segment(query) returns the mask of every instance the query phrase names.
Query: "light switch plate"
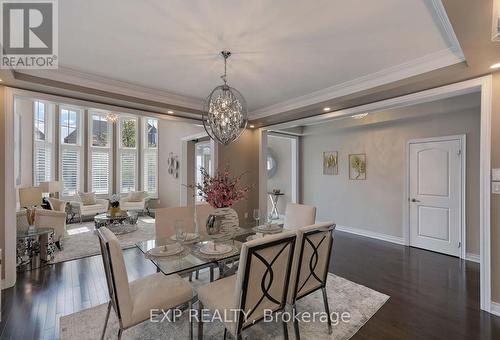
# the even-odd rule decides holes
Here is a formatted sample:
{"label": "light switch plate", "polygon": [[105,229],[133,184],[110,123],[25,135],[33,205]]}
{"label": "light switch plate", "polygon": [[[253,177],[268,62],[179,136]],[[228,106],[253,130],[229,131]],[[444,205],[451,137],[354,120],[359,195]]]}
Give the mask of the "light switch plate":
{"label": "light switch plate", "polygon": [[500,182],[492,182],[492,194],[500,194]]}
{"label": "light switch plate", "polygon": [[494,169],[492,169],[492,181],[500,181],[500,169],[496,168]]}

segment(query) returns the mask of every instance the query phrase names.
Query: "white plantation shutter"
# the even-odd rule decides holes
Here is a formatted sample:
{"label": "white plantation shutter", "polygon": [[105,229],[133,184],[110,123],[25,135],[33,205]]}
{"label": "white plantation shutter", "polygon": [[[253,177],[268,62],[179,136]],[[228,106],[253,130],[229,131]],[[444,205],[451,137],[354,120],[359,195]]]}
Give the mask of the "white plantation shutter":
{"label": "white plantation shutter", "polygon": [[34,163],[34,186],[39,186],[41,182],[47,181],[51,181],[51,166],[52,154],[51,145],[47,143],[43,143],[35,142]]}
{"label": "white plantation shutter", "polygon": [[142,164],[142,190],[145,191],[152,196],[156,196],[158,191],[158,120],[154,118],[148,117],[142,119],[142,129],[143,133],[142,144],[142,156],[141,160]]}
{"label": "white plantation shutter", "polygon": [[120,192],[125,193],[136,190],[136,168],[137,166],[136,157],[137,159],[135,150],[131,152],[123,151],[122,150],[120,160]]}
{"label": "white plantation shutter", "polygon": [[109,174],[110,176],[109,151],[91,151],[91,191],[97,194],[108,194],[110,187]]}
{"label": "white plantation shutter", "polygon": [[63,196],[71,196],[75,195],[78,191],[80,186],[80,150],[72,148],[64,148],[61,153],[61,165],[63,185]]}
{"label": "white plantation shutter", "polygon": [[157,153],[155,149],[151,151],[145,151],[143,159],[144,162],[143,167],[143,190],[149,193],[157,193]]}
{"label": "white plantation shutter", "polygon": [[89,131],[88,139],[89,153],[89,174],[88,178],[90,190],[98,195],[108,196],[113,193],[113,175],[112,177],[113,161],[113,131],[112,124],[108,122],[104,113],[95,111],[91,111],[88,117]]}

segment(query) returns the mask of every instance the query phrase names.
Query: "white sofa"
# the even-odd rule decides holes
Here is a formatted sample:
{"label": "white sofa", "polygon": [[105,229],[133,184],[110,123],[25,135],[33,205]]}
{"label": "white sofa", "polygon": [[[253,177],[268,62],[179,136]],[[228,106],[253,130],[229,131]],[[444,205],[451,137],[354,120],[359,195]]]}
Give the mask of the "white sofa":
{"label": "white sofa", "polygon": [[143,213],[143,214],[147,213],[149,215],[148,203],[151,198],[146,192],[142,191],[143,192],[133,192],[129,193],[126,197],[123,197],[120,201],[120,209],[126,211],[138,211]]}
{"label": "white sofa", "polygon": [[79,195],[75,195],[73,199],[69,203],[71,208],[70,211],[71,217],[70,215],[70,220],[73,220],[74,217],[78,216],[81,224],[83,216],[91,216],[107,212],[108,210],[109,201],[107,199],[103,199],[95,198],[95,204],[84,204],[81,199]]}

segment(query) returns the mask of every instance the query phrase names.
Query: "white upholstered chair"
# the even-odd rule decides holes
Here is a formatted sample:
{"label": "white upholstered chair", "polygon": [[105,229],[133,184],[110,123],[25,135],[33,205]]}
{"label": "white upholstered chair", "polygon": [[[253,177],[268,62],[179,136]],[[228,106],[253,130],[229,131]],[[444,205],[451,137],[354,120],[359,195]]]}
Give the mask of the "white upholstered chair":
{"label": "white upholstered chair", "polygon": [[[196,231],[195,220],[195,211],[194,207],[188,206],[184,207],[157,208],[155,211],[155,237],[158,242],[163,242],[169,239],[173,235],[175,234],[175,225],[177,221],[182,221],[187,232],[197,232],[204,235],[206,232],[205,224]],[[202,214],[198,218],[205,218],[203,217],[206,213],[207,218],[210,210],[203,206],[198,213]],[[210,279],[211,283],[214,279],[214,265],[209,266]],[[198,269],[195,273],[195,278],[199,279],[199,272]],[[192,281],[192,274],[189,275],[189,280]]]}
{"label": "white upholstered chair", "polygon": [[169,238],[175,234],[175,225],[176,221],[182,221],[187,232],[195,232],[194,217],[194,211],[193,207],[189,207],[184,207],[157,208],[155,211],[155,234],[157,240],[165,240]]}
{"label": "white upholstered chair", "polygon": [[[54,229],[54,241],[60,250],[62,246],[62,241],[65,235],[66,227],[66,221],[65,204],[61,203],[62,201],[56,199],[52,199],[54,204],[58,203],[59,210],[47,210],[40,208],[36,209],[34,225],[37,227],[49,227]],[[35,206],[40,207],[42,203],[42,199],[43,189],[40,187],[26,187],[24,188],[19,188],[19,202],[22,209],[16,212],[17,228],[23,229],[28,227],[25,208]]]}
{"label": "white upholstered chair", "polygon": [[147,192],[143,191],[137,192],[131,192],[126,196],[120,199],[120,209],[127,211],[137,211],[142,212],[143,215],[147,213],[149,214],[148,207],[148,203],[151,198]]}
{"label": "white upholstered chair", "polygon": [[[296,301],[305,296],[317,290],[321,289],[323,296],[324,307],[327,315],[330,315],[326,290],[326,285],[333,241],[333,232],[336,225],[332,222],[326,222],[311,225],[299,228],[296,231],[297,236],[287,301],[292,306],[292,310],[295,316],[296,310]],[[300,339],[298,320],[294,318],[295,339]],[[329,331],[331,334],[331,319],[328,317],[328,323]]]}
{"label": "white upholstered chair", "polygon": [[[225,328],[224,337],[228,331],[239,340],[242,336],[242,331],[264,318],[264,310],[270,310],[277,312],[282,311],[285,307],[295,243],[296,236],[295,232],[287,231],[282,233],[250,241],[243,244],[241,251],[238,270],[237,274],[212,282],[197,289],[200,312],[205,308],[218,312],[222,315],[226,312],[238,311],[236,320],[226,321],[224,324]],[[203,333],[203,323],[201,318],[198,323],[198,339],[202,339]],[[286,339],[288,339],[287,324],[283,322],[283,331]],[[246,319],[242,311],[245,311]]]}
{"label": "white upholstered chair", "polygon": [[[49,210],[38,208],[35,213],[35,219],[34,223],[35,227],[48,227],[54,229],[54,240],[59,249],[63,248],[62,247],[62,242],[65,235],[66,227],[66,213],[63,211],[59,211]],[[22,209],[16,212],[17,228],[21,229],[28,229],[28,224],[26,214],[26,209]]]}
{"label": "white upholstered chair", "polygon": [[[187,303],[190,310],[193,296],[191,286],[178,275],[165,275],[161,273],[153,274],[136,280],[129,283],[121,246],[116,236],[107,227],[102,227],[97,230],[110,298],[101,339],[104,338],[111,308],[113,308],[117,316],[119,323],[118,339],[120,339],[123,331],[150,318],[150,310],[155,309],[166,310],[180,306]],[[189,334],[192,339],[192,327],[189,322]]]}
{"label": "white upholstered chair", "polygon": [[315,223],[316,213],[316,207],[312,206],[292,203],[288,203],[286,207],[284,225],[284,229],[295,229],[306,226],[311,225]]}

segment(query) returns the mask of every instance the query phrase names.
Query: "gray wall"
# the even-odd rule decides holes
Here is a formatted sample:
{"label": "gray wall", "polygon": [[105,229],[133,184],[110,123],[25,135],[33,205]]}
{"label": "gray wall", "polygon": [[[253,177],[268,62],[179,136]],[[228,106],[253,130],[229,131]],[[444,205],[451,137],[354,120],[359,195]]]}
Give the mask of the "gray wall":
{"label": "gray wall", "polygon": [[218,168],[223,169],[229,165],[232,175],[246,174],[242,177],[241,186],[249,186],[251,187],[246,199],[236,203],[233,207],[237,212],[241,221],[246,220],[252,220],[253,210],[259,207],[259,133],[257,129],[246,129],[244,133],[235,141],[228,145],[224,145],[218,144]]}
{"label": "gray wall", "polygon": [[[272,149],[277,165],[277,169],[276,173],[272,178],[268,178],[267,185],[267,190],[270,191],[275,188],[281,190],[285,195],[280,197],[278,201],[278,209],[281,215],[284,215],[287,202],[291,202],[292,194],[292,140],[289,138],[285,138],[277,136],[268,135],[268,149]],[[268,213],[270,213],[272,208],[270,201],[268,199]]]}
{"label": "gray wall", "polygon": [[[306,136],[302,137],[301,146],[301,181],[302,203],[315,205],[318,209],[316,218],[334,220],[338,225],[403,238],[403,210],[407,205],[404,195],[404,189],[406,165],[406,146],[409,139],[463,134],[467,135],[467,198],[467,222],[466,253],[479,254],[479,146],[480,131],[479,107],[471,107],[461,110],[429,116],[426,114],[457,107],[456,103],[437,103],[397,110],[395,116],[406,110],[412,114],[419,113],[412,119],[390,121],[391,112],[384,112],[380,123],[376,124],[377,117],[370,117],[372,123],[367,126],[357,126],[345,127],[350,123],[344,119],[342,123],[327,126],[309,127],[305,129]],[[352,153],[367,153],[367,180],[363,181],[348,180],[348,155]],[[322,152],[328,150],[339,151],[339,176],[322,175]],[[480,99],[470,95],[466,101],[475,101]],[[353,126],[363,124],[350,118]]]}

